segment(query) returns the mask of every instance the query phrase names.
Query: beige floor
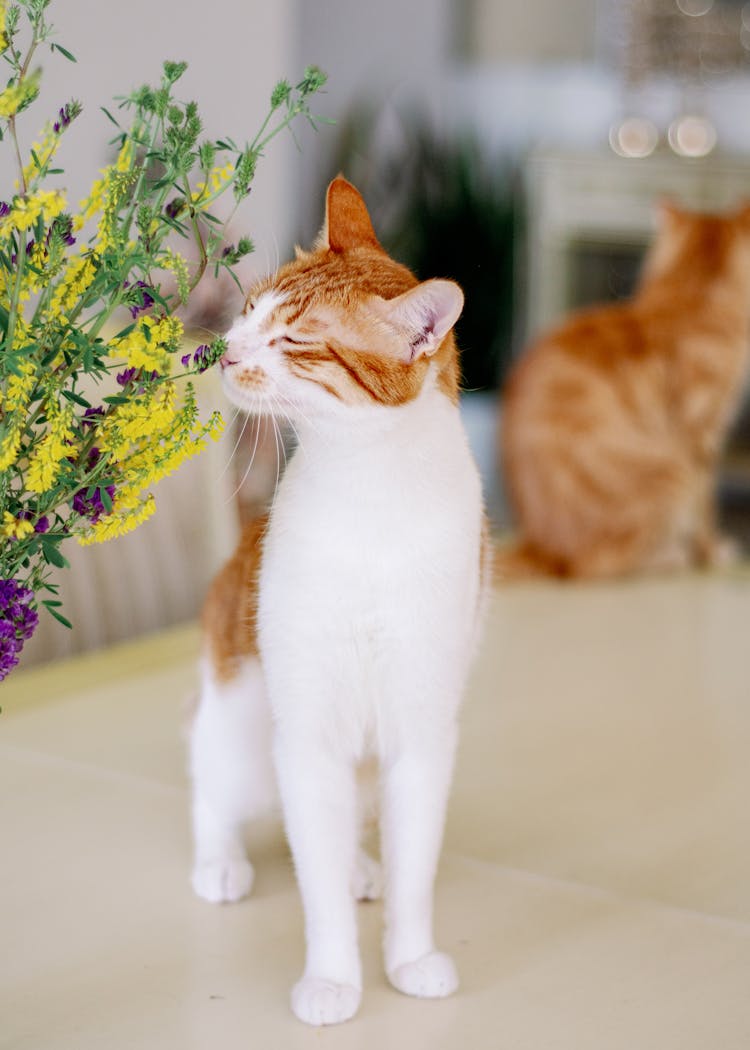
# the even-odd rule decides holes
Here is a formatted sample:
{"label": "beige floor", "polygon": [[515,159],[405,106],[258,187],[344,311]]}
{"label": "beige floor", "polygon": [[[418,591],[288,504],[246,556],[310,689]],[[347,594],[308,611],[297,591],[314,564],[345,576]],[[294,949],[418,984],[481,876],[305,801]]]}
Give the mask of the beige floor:
{"label": "beige floor", "polygon": [[412,1001],[389,989],[379,967],[380,906],[361,906],[366,988],[360,1017],[340,1029],[309,1030],[290,1017],[286,995],[302,959],[300,908],[280,835],[274,826],[254,829],[255,896],[240,905],[218,909],[192,898],[188,885],[189,846],[180,726],[182,703],[191,686],[195,631],[188,629],[65,666],[18,675],[0,689],[0,1046],[5,1050],[184,1050],[304,1047],[553,1050],[748,1050],[750,1039],[750,572],[730,576],[588,587],[526,586],[495,596],[483,653],[465,710],[462,746],[437,893],[441,944],[456,955],[463,980],[458,996],[439,1003]]}

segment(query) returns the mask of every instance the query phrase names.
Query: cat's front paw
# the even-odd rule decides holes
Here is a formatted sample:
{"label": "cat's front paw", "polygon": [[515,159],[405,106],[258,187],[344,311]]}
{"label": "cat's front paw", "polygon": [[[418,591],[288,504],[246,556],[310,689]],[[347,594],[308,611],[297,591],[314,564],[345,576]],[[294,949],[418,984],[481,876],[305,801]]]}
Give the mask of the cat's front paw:
{"label": "cat's front paw", "polygon": [[192,874],[192,885],[195,893],[203,899],[212,903],[227,903],[239,901],[250,893],[254,878],[254,868],[244,857],[234,859],[196,864]]}
{"label": "cat's front paw", "polygon": [[304,977],[294,986],[291,996],[292,1011],[298,1019],[310,1025],[318,1026],[342,1023],[352,1018],[358,1010],[361,999],[361,990],[351,985],[338,983],[324,979],[312,977]]}
{"label": "cat's front paw", "polygon": [[402,964],[389,971],[388,976],[391,984],[402,993],[421,998],[444,998],[455,992],[459,984],[457,972],[452,958],[445,953],[433,951],[412,962]]}

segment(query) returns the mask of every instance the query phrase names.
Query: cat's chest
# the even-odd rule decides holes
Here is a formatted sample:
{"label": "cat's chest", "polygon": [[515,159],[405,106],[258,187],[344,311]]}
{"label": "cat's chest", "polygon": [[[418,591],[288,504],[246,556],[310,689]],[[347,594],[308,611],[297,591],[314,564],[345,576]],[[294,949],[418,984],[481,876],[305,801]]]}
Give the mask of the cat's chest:
{"label": "cat's chest", "polygon": [[313,458],[298,450],[278,490],[263,556],[262,590],[288,595],[295,593],[298,601],[311,596],[333,609],[426,600],[438,582],[457,586],[475,561],[481,523],[481,494],[477,473],[467,449],[455,443],[442,449],[369,448],[361,454],[323,455]]}

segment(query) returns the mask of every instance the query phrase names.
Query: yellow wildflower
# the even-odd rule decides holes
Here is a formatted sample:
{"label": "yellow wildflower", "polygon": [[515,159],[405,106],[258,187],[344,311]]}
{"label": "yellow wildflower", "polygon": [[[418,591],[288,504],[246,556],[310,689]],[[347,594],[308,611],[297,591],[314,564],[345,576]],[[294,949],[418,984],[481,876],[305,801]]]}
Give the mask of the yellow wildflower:
{"label": "yellow wildflower", "polygon": [[50,317],[56,319],[64,318],[77,302],[83,293],[88,289],[97,273],[97,260],[95,255],[82,255],[71,260],[66,269],[62,279],[57,286],[51,298],[47,311]]}
{"label": "yellow wildflower", "polygon": [[33,144],[30,151],[30,160],[23,168],[24,179],[27,186],[35,179],[40,169],[44,167],[55,153],[60,140],[59,134],[55,132],[52,123],[48,123],[44,128],[41,139]]}
{"label": "yellow wildflower", "polygon": [[134,148],[130,140],[126,140],[114,164],[101,170],[100,177],[92,184],[88,197],[79,202],[81,212],[73,221],[74,230],[79,231],[87,221],[97,214],[102,213],[102,219],[100,223],[100,242],[102,250],[108,246],[111,240],[113,222],[123,198],[132,184],[134,176],[132,170],[134,155]]}
{"label": "yellow wildflower", "polygon": [[210,195],[217,193],[231,181],[234,175],[235,168],[233,163],[230,162],[221,167],[214,167],[208,174],[206,181],[197,184],[196,189],[192,194],[192,201],[195,203],[201,202]]}
{"label": "yellow wildflower", "polygon": [[40,190],[35,193],[25,197],[15,197],[9,214],[0,220],[0,236],[4,236],[13,229],[26,230],[33,226],[41,215],[47,226],[66,208],[66,200],[64,194],[58,190]]}
{"label": "yellow wildflower", "polygon": [[148,495],[144,501],[135,504],[133,508],[121,508],[121,500],[116,501],[115,507],[112,513],[103,517],[86,532],[77,536],[80,545],[87,545],[108,540],[132,531],[153,514],[156,508],[153,495]]}
{"label": "yellow wildflower", "polygon": [[79,205],[81,212],[74,220],[73,225],[76,231],[80,230],[88,219],[102,210],[104,202],[107,168],[102,173],[102,177],[94,181],[89,192],[89,196],[80,202]]}
{"label": "yellow wildflower", "polygon": [[183,335],[183,324],[178,318],[169,316],[164,318],[144,317],[128,335],[112,345],[115,352],[124,354],[129,366],[168,374],[170,367],[170,352],[177,348]]}
{"label": "yellow wildflower", "polygon": [[57,467],[62,459],[77,456],[77,449],[71,444],[74,434],[72,427],[73,413],[71,407],[61,407],[55,400],[47,405],[48,430],[30,458],[26,484],[30,491],[42,493],[53,487],[58,472]]}
{"label": "yellow wildflower", "polygon": [[5,432],[0,440],[0,470],[4,470],[13,465],[17,458],[26,421],[25,412],[36,382],[36,367],[29,361],[23,361],[19,364],[21,375],[12,374],[8,377],[4,396],[2,402],[5,413],[10,416]]}
{"label": "yellow wildflower", "polygon": [[7,118],[13,117],[25,103],[35,98],[38,93],[41,74],[41,69],[36,71],[20,80],[7,86],[0,94],[0,117]]}
{"label": "yellow wildflower", "polygon": [[175,391],[173,382],[167,382],[136,400],[116,407],[107,418],[99,431],[99,447],[104,451],[111,451],[116,458],[122,458],[139,438],[151,438],[166,430],[174,418]]}
{"label": "yellow wildflower", "polygon": [[116,161],[114,165],[114,169],[119,172],[127,172],[132,166],[133,160],[135,155],[133,143],[127,138],[119,151]]}
{"label": "yellow wildflower", "polygon": [[170,429],[158,442],[150,441],[139,442],[137,449],[118,465],[122,471],[122,481],[118,490],[120,496],[135,495],[171,474],[185,461],[202,451],[208,438],[217,439],[224,425],[220,412],[214,412],[207,423],[202,425],[196,431],[197,409],[193,388],[189,386],[184,406],[178,412]]}
{"label": "yellow wildflower", "polygon": [[8,538],[21,539],[34,532],[34,528],[31,522],[20,518],[16,518],[9,512],[5,510],[4,515],[3,523],[0,527],[0,533]]}
{"label": "yellow wildflower", "polygon": [[0,0],[0,54],[7,49],[9,42],[5,29],[6,4],[4,0]]}
{"label": "yellow wildflower", "polygon": [[12,420],[0,442],[0,470],[7,470],[16,460],[20,450],[21,439],[24,427],[24,421],[23,417],[17,417]]}
{"label": "yellow wildflower", "polygon": [[186,305],[190,292],[190,275],[187,262],[181,254],[174,252],[171,248],[167,248],[165,253],[161,260],[161,264],[165,269],[170,271],[175,277],[179,299],[182,305]]}
{"label": "yellow wildflower", "polygon": [[28,403],[29,398],[34,388],[36,377],[36,367],[30,360],[24,360],[19,363],[20,375],[12,374],[8,376],[4,403],[6,411],[14,411],[25,408]]}

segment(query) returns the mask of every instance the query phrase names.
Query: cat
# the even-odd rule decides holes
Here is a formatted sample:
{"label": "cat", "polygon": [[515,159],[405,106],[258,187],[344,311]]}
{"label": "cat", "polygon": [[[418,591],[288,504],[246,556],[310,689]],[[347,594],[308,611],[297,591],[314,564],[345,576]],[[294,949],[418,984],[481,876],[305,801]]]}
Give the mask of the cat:
{"label": "cat", "polygon": [[597,578],[721,563],[731,557],[731,545],[717,531],[715,501],[717,464],[740,399],[747,366],[750,325],[750,205],[723,215],[694,213],[662,201],[655,240],[646,258],[639,285],[630,301],[582,310],[542,337],[518,360],[505,389],[500,436],[500,452],[522,542],[499,552],[497,575],[508,577],[536,574]]}
{"label": "cat", "polygon": [[350,183],[338,176],[327,190],[326,224],[316,246],[253,287],[243,313],[227,333],[228,348],[220,363],[228,398],[249,412],[276,412],[292,419],[300,441],[280,482],[268,517],[246,529],[235,555],[210,588],[203,619],[205,638],[201,695],[191,734],[195,860],[192,881],[198,895],[210,901],[234,901],[249,893],[254,875],[241,838],[241,825],[272,807],[277,785],[305,913],[306,965],[290,999],[296,1017],[313,1025],[343,1022],[355,1014],[363,994],[354,898],[378,895],[379,867],[359,847],[362,810],[357,794],[357,771],[377,763],[385,892],[384,968],[393,987],[409,995],[442,998],[455,990],[458,980],[453,960],[435,948],[432,929],[433,889],[455,752],[458,708],[479,630],[488,563],[481,485],[459,416],[459,361],[452,330],[463,306],[463,292],[450,280],[418,281],[380,247],[363,199]]}

